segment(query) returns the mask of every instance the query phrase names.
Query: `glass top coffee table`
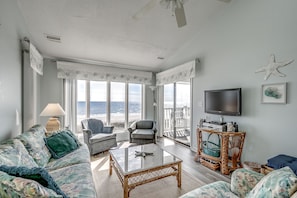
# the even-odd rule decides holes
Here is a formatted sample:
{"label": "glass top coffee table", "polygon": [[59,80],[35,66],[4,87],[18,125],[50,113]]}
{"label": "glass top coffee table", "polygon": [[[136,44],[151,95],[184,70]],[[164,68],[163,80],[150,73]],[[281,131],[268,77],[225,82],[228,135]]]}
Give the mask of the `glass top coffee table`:
{"label": "glass top coffee table", "polygon": [[[147,144],[125,148],[115,149],[109,151],[110,155],[110,161],[109,174],[112,175],[112,168],[116,172],[122,184],[124,192],[124,198],[129,197],[129,192],[137,186],[160,179],[170,176],[176,176],[177,180],[177,186],[181,188],[181,166],[182,160],[171,154],[165,151],[156,144]],[[135,154],[141,152],[146,152],[141,156],[136,156]]]}

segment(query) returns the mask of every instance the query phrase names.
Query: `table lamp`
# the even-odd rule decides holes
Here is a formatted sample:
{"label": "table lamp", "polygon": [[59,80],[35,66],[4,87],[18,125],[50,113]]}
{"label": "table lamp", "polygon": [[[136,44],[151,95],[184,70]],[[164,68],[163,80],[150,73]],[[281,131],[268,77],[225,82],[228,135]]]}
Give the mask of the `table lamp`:
{"label": "table lamp", "polygon": [[60,121],[58,119],[59,117],[57,116],[63,116],[66,114],[60,105],[61,104],[55,103],[49,103],[44,109],[41,113],[40,116],[51,116],[48,121],[46,125],[46,129],[48,132],[53,131],[59,130],[60,128]]}

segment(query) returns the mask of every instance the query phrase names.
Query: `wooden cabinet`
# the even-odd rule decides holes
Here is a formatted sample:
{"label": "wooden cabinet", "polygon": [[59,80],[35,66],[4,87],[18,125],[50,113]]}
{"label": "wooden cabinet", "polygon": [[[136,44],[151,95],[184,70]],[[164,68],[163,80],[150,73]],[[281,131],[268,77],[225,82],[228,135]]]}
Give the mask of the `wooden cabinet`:
{"label": "wooden cabinet", "polygon": [[[200,162],[201,164],[215,170],[219,168],[222,174],[228,174],[232,171],[238,168],[242,168],[241,160],[241,156],[245,137],[246,133],[244,132],[221,132],[202,128],[198,128],[196,134],[197,132],[197,154],[195,160]],[[208,142],[207,137],[214,134],[218,136],[220,142],[220,146],[219,150],[220,152],[219,156],[215,157],[205,153],[205,144]]]}

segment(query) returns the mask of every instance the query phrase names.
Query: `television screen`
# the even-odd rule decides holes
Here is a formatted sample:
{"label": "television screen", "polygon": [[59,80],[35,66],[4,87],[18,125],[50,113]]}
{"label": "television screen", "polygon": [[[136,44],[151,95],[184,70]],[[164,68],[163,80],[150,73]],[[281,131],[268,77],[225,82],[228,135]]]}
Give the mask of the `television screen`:
{"label": "television screen", "polygon": [[211,90],[205,90],[204,97],[205,95],[204,105],[205,103],[205,112],[208,113],[222,115],[240,116],[241,114],[241,88],[234,88],[232,89]]}

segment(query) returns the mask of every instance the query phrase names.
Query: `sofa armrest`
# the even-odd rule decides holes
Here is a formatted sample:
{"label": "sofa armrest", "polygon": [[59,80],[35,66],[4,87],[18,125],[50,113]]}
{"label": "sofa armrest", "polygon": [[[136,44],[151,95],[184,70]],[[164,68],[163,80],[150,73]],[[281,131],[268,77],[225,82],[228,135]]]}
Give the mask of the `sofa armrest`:
{"label": "sofa armrest", "polygon": [[231,191],[235,194],[240,197],[245,197],[254,187],[264,176],[265,175],[254,171],[242,168],[241,169],[237,169],[232,173],[231,180]]}
{"label": "sofa armrest", "polygon": [[114,126],[104,126],[102,130],[102,133],[112,133],[114,128]]}

